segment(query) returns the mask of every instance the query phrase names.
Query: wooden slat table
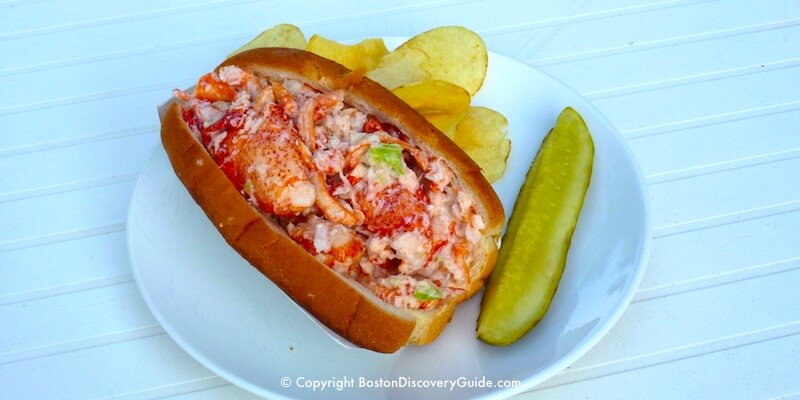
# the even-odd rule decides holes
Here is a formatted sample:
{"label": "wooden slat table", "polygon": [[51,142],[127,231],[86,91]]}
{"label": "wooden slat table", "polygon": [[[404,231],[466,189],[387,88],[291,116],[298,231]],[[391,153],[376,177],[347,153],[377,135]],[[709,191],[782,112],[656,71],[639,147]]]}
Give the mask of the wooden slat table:
{"label": "wooden slat table", "polygon": [[563,372],[518,397],[522,399],[757,399],[800,398],[800,119],[800,3],[796,0],[664,0],[420,1],[280,2],[183,0],[126,2],[33,0],[0,1],[0,241],[0,399],[253,399],[252,395],[227,383],[194,361],[167,336],[145,306],[130,272],[125,239],[126,213],[135,179],[158,140],[155,107],[176,87],[183,87],[265,27],[291,21],[306,31],[340,39],[380,36],[411,36],[436,25],[462,24],[482,34],[491,50],[524,61],[573,87],[601,110],[621,132],[636,154],[649,186],[655,227],[651,259],[639,291],[619,322],[595,348]]}

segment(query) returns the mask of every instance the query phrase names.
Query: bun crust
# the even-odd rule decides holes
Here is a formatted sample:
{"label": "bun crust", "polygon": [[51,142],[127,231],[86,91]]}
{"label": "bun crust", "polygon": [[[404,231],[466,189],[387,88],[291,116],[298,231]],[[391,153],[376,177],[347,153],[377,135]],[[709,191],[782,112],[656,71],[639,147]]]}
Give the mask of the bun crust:
{"label": "bun crust", "polygon": [[473,279],[467,291],[451,298],[432,310],[403,310],[387,304],[357,283],[343,277],[320,262],[291,239],[279,225],[250,205],[223,173],[184,121],[179,104],[172,104],[162,119],[161,139],[174,170],[189,192],[227,242],[249,262],[283,290],[289,296],[327,326],[356,345],[379,352],[392,353],[408,343],[425,344],[435,339],[451,319],[456,305],[478,291],[493,267],[497,256],[496,240],[505,218],[502,205],[477,165],[456,145],[408,105],[378,84],[336,63],[301,50],[278,48],[266,48],[243,52],[223,62],[217,69],[227,65],[233,65],[268,76],[298,79],[321,91],[344,90],[345,102],[398,127],[419,145],[443,156],[453,169],[461,186],[475,197],[477,207],[485,222],[484,238],[478,243],[471,272]]}

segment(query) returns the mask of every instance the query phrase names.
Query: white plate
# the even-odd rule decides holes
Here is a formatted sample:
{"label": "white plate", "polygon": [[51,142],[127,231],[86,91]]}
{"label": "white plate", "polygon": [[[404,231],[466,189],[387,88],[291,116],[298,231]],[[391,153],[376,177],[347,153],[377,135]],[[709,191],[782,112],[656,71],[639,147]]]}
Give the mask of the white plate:
{"label": "white plate", "polygon": [[[572,106],[583,115],[593,135],[596,150],[592,180],[568,256],[566,269],[550,309],[542,322],[520,341],[503,349],[486,345],[474,338],[481,293],[459,307],[453,320],[435,343],[420,347],[408,347],[390,356],[341,345],[274,285],[232,250],[216,231],[173,173],[163,149],[159,145],[144,169],[134,191],[127,224],[129,252],[134,277],[147,304],[169,335],[184,349],[211,370],[240,387],[267,398],[367,398],[390,399],[419,398],[421,391],[440,399],[505,398],[536,385],[566,367],[596,344],[618,319],[635,292],[645,268],[650,242],[650,225],[645,186],[634,157],[614,127],[589,103],[558,81],[518,61],[491,52],[489,71],[485,84],[472,103],[496,109],[508,118],[512,149],[506,174],[494,185],[509,215],[520,185],[543,138],[564,106]],[[437,389],[408,388],[413,380],[458,380],[462,383],[518,379],[522,384],[513,388],[461,387]],[[352,379],[355,387],[317,391],[296,385],[314,379]],[[394,380],[401,388],[359,388],[359,380]],[[389,39],[386,44],[399,44],[400,39]],[[290,387],[284,387],[282,378],[289,378]]]}

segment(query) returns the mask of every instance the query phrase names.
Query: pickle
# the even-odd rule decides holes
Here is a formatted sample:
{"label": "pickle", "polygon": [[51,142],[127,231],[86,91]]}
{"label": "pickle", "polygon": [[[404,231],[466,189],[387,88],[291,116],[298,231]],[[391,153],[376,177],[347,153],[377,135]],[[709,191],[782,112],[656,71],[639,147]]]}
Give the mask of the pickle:
{"label": "pickle", "polygon": [[572,237],[590,180],[594,154],[594,145],[588,129],[580,115],[574,109],[567,107],[559,116],[554,127],[544,139],[522,186],[500,248],[497,264],[490,278],[482,301],[477,330],[479,339],[491,345],[508,345],[522,337],[541,320],[549,307],[562,275]]}

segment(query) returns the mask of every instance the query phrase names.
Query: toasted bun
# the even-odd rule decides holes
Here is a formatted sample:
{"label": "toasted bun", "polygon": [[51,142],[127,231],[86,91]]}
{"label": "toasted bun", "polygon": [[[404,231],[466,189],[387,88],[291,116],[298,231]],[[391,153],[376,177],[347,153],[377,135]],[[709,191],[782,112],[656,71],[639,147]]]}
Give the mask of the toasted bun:
{"label": "toasted bun", "polygon": [[424,344],[435,339],[451,319],[456,305],[478,291],[493,267],[497,256],[496,240],[505,218],[502,205],[477,165],[456,145],[413,109],[382,86],[331,61],[302,50],[278,48],[248,50],[229,59],[219,66],[233,65],[267,76],[300,80],[321,91],[343,90],[346,102],[397,127],[415,140],[418,145],[446,159],[457,175],[458,184],[475,197],[477,209],[485,221],[484,235],[473,255],[475,262],[471,269],[472,281],[467,291],[449,298],[432,310],[404,310],[387,304],[359,284],[343,277],[320,262],[292,240],[280,226],[250,205],[223,173],[183,120],[180,105],[172,104],[162,119],[161,138],[174,170],[187,189],[228,243],[255,267],[324,324],[356,345],[379,352],[390,353],[409,343]]}

